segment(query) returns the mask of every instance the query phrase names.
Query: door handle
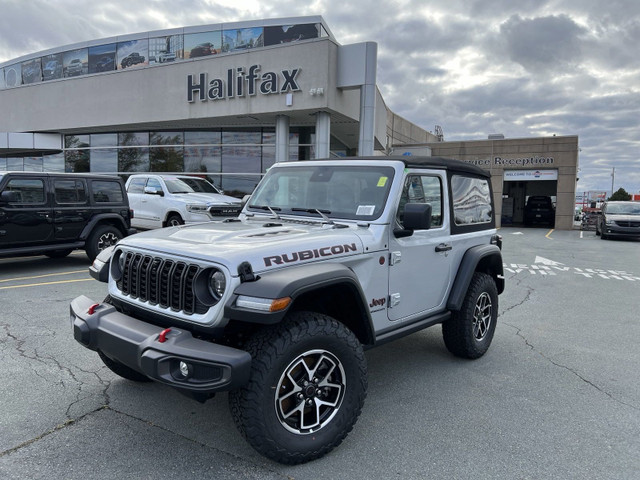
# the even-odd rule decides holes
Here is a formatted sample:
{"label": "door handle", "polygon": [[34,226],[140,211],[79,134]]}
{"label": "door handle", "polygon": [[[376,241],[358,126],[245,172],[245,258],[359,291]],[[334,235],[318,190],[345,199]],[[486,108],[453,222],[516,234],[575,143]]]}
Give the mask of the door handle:
{"label": "door handle", "polygon": [[438,252],[443,252],[452,250],[452,245],[450,244],[441,243],[435,247],[435,251]]}

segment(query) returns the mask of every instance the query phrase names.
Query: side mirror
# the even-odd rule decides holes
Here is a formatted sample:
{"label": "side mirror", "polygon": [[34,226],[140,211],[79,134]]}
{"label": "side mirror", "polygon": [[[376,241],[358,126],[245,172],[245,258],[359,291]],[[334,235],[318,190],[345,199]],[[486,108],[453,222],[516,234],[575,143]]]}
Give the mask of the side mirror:
{"label": "side mirror", "polygon": [[403,221],[404,229],[398,229],[394,230],[394,235],[398,238],[410,236],[413,234],[414,230],[428,230],[431,226],[431,222],[432,208],[430,204],[422,203],[407,203],[404,208]]}
{"label": "side mirror", "polygon": [[3,203],[19,203],[21,200],[21,196],[20,192],[16,191],[3,191],[0,195],[0,202]]}
{"label": "side mirror", "polygon": [[159,190],[153,187],[145,187],[144,189],[144,193],[147,194],[155,195],[164,196],[164,192],[161,189]]}

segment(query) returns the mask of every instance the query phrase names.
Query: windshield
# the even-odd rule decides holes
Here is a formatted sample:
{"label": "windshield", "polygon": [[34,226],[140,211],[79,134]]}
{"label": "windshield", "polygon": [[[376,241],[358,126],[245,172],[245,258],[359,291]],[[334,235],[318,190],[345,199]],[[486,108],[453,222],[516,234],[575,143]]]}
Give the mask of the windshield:
{"label": "windshield", "polygon": [[221,192],[213,185],[207,181],[203,179],[194,177],[182,177],[178,179],[190,186],[194,191],[199,192],[211,193],[220,194]]}
{"label": "windshield", "polygon": [[173,177],[163,177],[165,183],[169,192],[173,194],[180,193],[194,193],[195,191],[188,184],[184,182],[180,179]]}
{"label": "windshield", "polygon": [[626,203],[616,203],[608,204],[606,208],[606,213],[609,214],[637,215],[640,215],[640,203],[634,202],[630,202]]}
{"label": "windshield", "polygon": [[382,214],[393,178],[394,168],[382,166],[357,166],[325,165],[274,168],[270,170],[256,189],[250,200],[248,211],[262,212],[272,210],[280,214],[285,214],[339,218],[358,220],[374,220]]}

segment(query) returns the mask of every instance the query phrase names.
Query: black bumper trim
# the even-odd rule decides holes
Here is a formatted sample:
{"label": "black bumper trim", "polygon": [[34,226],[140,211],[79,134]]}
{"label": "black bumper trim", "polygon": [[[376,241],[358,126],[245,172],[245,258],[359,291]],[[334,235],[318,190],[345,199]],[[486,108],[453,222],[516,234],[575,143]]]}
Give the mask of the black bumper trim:
{"label": "black bumper trim", "polygon": [[[248,382],[251,363],[251,355],[245,351],[194,338],[189,331],[172,327],[163,344],[157,340],[163,328],[144,322],[119,312],[110,304],[100,304],[91,315],[87,312],[95,302],[84,295],[72,300],[70,307],[70,317],[75,339],[84,346],[92,350],[99,350],[109,357],[145,375],[154,380],[182,390],[207,394],[239,388]],[[181,375],[178,366],[181,360],[190,366],[188,378]]]}

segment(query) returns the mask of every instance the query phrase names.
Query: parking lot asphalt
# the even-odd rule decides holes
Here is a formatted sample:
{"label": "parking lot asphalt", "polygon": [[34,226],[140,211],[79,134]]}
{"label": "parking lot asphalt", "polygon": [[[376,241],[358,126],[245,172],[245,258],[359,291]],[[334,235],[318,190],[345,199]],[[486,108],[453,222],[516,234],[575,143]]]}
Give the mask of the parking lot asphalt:
{"label": "parking lot asphalt", "polygon": [[225,393],[202,405],[159,384],[135,384],[115,376],[103,366],[97,356],[74,342],[69,319],[69,302],[81,293],[99,301],[106,295],[106,286],[88,277],[86,254],[79,252],[61,260],[42,257],[0,259],[0,406],[0,479],[202,478],[285,479],[637,479],[640,471],[640,350],[636,344],[640,334],[640,240],[603,240],[592,232],[502,228],[506,291],[500,297],[498,325],[493,343],[486,356],[474,361],[458,360],[445,350],[439,325],[368,351],[369,389],[362,415],[344,444],[322,459],[299,466],[283,466],[262,458],[245,443],[231,421]]}

